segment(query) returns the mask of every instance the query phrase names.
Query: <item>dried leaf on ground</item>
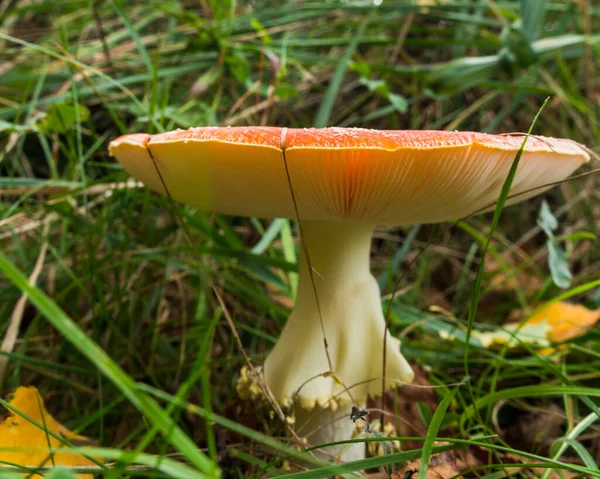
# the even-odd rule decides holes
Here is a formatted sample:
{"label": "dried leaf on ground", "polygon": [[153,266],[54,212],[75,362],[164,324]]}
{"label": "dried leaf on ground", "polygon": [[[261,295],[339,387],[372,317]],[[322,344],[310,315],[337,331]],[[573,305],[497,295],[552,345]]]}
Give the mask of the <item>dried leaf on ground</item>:
{"label": "dried leaf on ground", "polygon": [[494,344],[507,344],[511,347],[518,346],[520,342],[547,347],[553,342],[562,342],[586,334],[593,325],[600,320],[600,309],[591,310],[583,306],[564,302],[554,302],[524,322],[511,322],[504,325],[502,329],[488,332],[473,331],[472,335],[480,340],[484,347],[488,347]]}
{"label": "dried leaf on ground", "polygon": [[[461,477],[471,469],[483,466],[491,461],[490,450],[478,447],[470,447],[466,449],[455,449],[431,455],[426,475],[427,479],[448,479]],[[404,467],[392,473],[389,479],[405,479],[418,477],[421,466],[421,460],[417,459],[407,463]],[[528,468],[517,466],[502,467],[502,472],[509,475],[516,474],[521,474],[525,477],[530,477],[533,473],[536,477],[545,469],[539,468]],[[495,463],[499,462],[505,464],[519,464],[523,462],[523,458],[514,453],[497,451],[493,460]],[[572,472],[560,470],[560,476],[557,471],[551,471],[550,479],[569,479],[575,476]],[[497,464],[494,468],[479,470],[478,476],[469,473],[466,477],[482,477],[488,474],[493,474],[498,468]],[[445,445],[440,442],[435,445]]]}
{"label": "dried leaf on ground", "polygon": [[560,407],[551,402],[546,408],[523,414],[518,413],[508,419],[500,432],[502,439],[512,447],[524,451],[528,451],[547,456],[554,441],[564,434],[565,413]]}
{"label": "dried leaf on ground", "polygon": [[[430,456],[429,466],[426,474],[427,479],[449,479],[457,476],[464,471],[481,465],[480,461],[468,450],[450,450]],[[392,474],[390,479],[404,479],[411,476],[415,477],[418,476],[421,465],[421,460],[417,459],[409,462],[406,466]]]}
{"label": "dried leaf on ground", "polygon": [[[527,270],[521,270],[518,265],[524,261],[523,257],[517,258],[508,253],[504,253],[499,260],[493,257],[486,258],[485,267],[485,273],[489,279],[488,283],[488,287],[495,291],[514,291],[518,289],[529,295],[533,294],[543,286],[543,281],[537,276]],[[522,255],[526,257],[530,254],[520,249]]]}
{"label": "dried leaf on ground", "polygon": [[[88,466],[95,464],[79,454],[55,453],[50,457],[48,449],[57,449],[65,446],[58,440],[28,420],[9,409],[9,416],[0,423],[0,462],[15,464],[33,467],[58,465],[65,466]],[[19,387],[14,393],[9,405],[38,424],[45,425],[46,429],[68,441],[75,441],[79,444],[92,442],[87,438],[76,434],[62,425],[47,412],[43,400],[35,387]],[[92,479],[93,475],[78,475],[79,479]],[[41,477],[36,474],[29,477]]]}
{"label": "dried leaf on ground", "polygon": [[430,288],[425,290],[423,294],[424,306],[435,306],[440,307],[448,311],[452,311],[452,304],[444,294],[443,292],[435,288]]}
{"label": "dried leaf on ground", "polygon": [[267,294],[271,300],[280,305],[288,309],[292,309],[294,304],[293,300],[286,294],[284,293],[278,288],[274,285],[270,283],[266,283]]}

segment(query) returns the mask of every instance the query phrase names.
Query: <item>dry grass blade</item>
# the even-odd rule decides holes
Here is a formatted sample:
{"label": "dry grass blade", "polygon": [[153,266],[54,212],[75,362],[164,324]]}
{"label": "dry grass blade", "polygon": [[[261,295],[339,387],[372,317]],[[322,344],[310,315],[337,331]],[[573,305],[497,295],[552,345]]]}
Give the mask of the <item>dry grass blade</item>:
{"label": "dry grass blade", "polygon": [[[2,342],[0,345],[0,351],[6,354],[0,356],[0,385],[2,384],[5,374],[9,358],[8,354],[12,353],[17,339],[20,327],[27,302],[27,294],[22,294],[15,306],[12,313],[9,324]],[[42,237],[44,239],[33,270],[29,278],[29,282],[32,286],[36,285],[39,277],[43,269],[44,264],[48,247],[48,242],[47,238],[49,231],[49,224],[47,223],[42,232]]]}
{"label": "dry grass blade", "polygon": [[[79,187],[73,187],[58,185],[50,185],[48,186],[25,186],[6,188],[0,188],[0,195],[7,196],[19,196],[31,194],[40,195],[54,195],[72,192]],[[122,182],[116,182],[96,184],[74,192],[73,194],[80,195],[95,196],[105,194],[114,190],[139,188],[144,187],[142,183],[132,179]]]}
{"label": "dry grass blade", "polygon": [[263,379],[262,376],[252,363],[243,346],[243,344],[233,321],[218,289],[213,285],[211,285],[213,291],[222,309],[224,315],[237,344],[239,349],[243,356],[247,366],[249,368],[251,376],[257,383],[260,387],[265,397],[277,415],[280,420],[299,444],[303,444],[302,439],[298,436],[294,430],[289,424],[283,411],[275,398]]}

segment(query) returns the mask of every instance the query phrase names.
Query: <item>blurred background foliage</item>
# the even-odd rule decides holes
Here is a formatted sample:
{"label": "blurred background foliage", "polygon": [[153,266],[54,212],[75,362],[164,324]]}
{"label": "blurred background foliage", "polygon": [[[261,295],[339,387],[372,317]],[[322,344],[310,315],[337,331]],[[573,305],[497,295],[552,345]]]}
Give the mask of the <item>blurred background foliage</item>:
{"label": "blurred background foliage", "polygon": [[[279,458],[268,464],[269,450],[264,442],[240,438],[243,425],[277,436],[285,431],[267,412],[241,403],[233,392],[242,357],[208,282],[218,285],[249,357],[259,362],[274,343],[289,311],[295,283],[297,236],[293,221],[228,218],[177,206],[193,237],[190,247],[168,201],[137,187],[106,153],[107,142],[121,134],[215,125],[345,126],[374,128],[472,130],[493,133],[526,131],[543,102],[550,97],[533,133],[573,139],[597,151],[600,113],[600,6],[591,1],[409,0],[277,0],[83,1],[3,0],[0,11],[0,251],[34,282],[34,289],[49,296],[63,311],[58,315],[28,304],[15,307],[24,290],[0,275],[0,337],[16,331],[16,339],[2,345],[0,387],[3,395],[22,384],[33,384],[43,391],[49,408],[67,426],[118,450],[139,447],[156,454],[174,452],[195,457],[183,444],[152,432],[155,418],[123,391],[136,382],[148,384],[146,394],[171,393],[233,419],[233,426],[212,426],[190,408],[171,411],[184,432],[232,477],[248,477],[282,465]],[[379,228],[373,246],[373,267],[386,302],[396,284],[392,332],[403,337],[403,353],[420,368],[420,380],[441,387],[407,404],[405,423],[413,423],[412,435],[424,436],[437,401],[450,393],[447,385],[463,380],[464,326],[480,248],[489,230],[489,215],[450,225]],[[540,198],[506,210],[491,245],[477,320],[481,328],[493,328],[561,295],[594,309],[600,307],[598,231],[600,212],[597,175],[589,175],[559,186]],[[471,351],[471,392],[460,390],[443,421],[440,434],[471,440],[485,434],[500,434],[496,441],[516,450],[549,455],[552,441],[568,431],[597,406],[580,387],[598,387],[600,335],[594,328],[548,360],[533,350],[486,349],[474,338]],[[99,345],[124,373],[108,381],[102,374],[105,359],[93,352]],[[550,424],[549,417],[560,418],[544,436],[509,429],[517,424]],[[591,456],[599,459],[600,441],[597,429],[580,439]],[[499,404],[495,396],[516,387],[529,388],[527,397]],[[542,397],[544,386],[564,385],[565,397]],[[65,334],[75,323],[87,333],[83,338],[67,340]],[[471,406],[475,398],[483,404],[479,415]],[[440,337],[440,330],[453,334],[454,342]],[[573,465],[586,462],[574,453]],[[411,262],[426,245],[427,251]]]}

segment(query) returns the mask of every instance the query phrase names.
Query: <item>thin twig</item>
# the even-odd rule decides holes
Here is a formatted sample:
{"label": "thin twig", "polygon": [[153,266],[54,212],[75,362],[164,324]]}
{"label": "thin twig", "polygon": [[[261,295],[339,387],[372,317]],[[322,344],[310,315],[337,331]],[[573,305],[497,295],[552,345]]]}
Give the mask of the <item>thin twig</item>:
{"label": "thin twig", "polygon": [[98,9],[98,0],[92,0],[92,13],[94,20],[98,36],[100,38],[106,62],[111,67],[113,66],[108,45],[106,41],[104,30],[103,30],[101,18]]}
{"label": "thin twig", "polygon": [[[219,303],[229,327],[249,369],[251,375],[257,382],[261,388],[263,393],[283,424],[285,424],[289,426],[286,420],[285,415],[272,393],[261,378],[259,373],[252,363],[243,346],[241,339],[233,321],[219,291],[215,286],[211,284],[211,287]],[[295,434],[290,427],[290,430],[294,435],[297,440],[301,440]]]}

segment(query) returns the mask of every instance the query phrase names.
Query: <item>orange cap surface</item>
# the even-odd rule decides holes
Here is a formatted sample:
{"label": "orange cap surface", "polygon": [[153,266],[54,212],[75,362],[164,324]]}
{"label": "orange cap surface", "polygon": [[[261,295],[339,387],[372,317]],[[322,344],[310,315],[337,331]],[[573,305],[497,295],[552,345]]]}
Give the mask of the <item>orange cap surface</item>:
{"label": "orange cap surface", "polygon": [[[110,143],[110,151],[129,173],[156,191],[165,193],[154,160],[171,195],[175,199],[202,209],[230,215],[295,218],[295,214],[286,169],[286,161],[301,220],[348,220],[397,225],[446,221],[464,217],[489,205],[496,200],[524,137],[492,135],[470,132],[420,131],[382,131],[350,128],[294,129],[267,127],[207,127],[175,131],[156,135],[136,134],[123,136]],[[570,140],[530,137],[527,141],[511,191],[515,194],[566,178],[590,158],[585,150]],[[516,197],[513,203],[541,193],[543,188]]]}

